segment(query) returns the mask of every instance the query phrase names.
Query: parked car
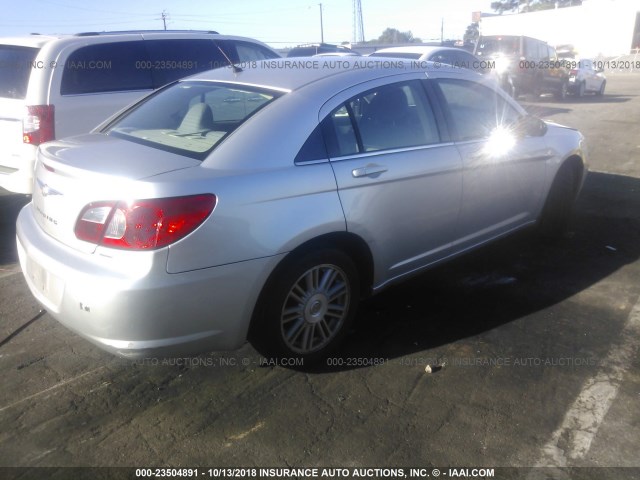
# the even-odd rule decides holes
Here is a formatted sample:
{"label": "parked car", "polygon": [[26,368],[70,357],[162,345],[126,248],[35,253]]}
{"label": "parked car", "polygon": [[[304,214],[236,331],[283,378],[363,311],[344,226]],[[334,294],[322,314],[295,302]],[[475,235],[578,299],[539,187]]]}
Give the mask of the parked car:
{"label": "parked car", "polygon": [[10,191],[30,194],[32,190],[34,162],[37,146],[44,142],[89,131],[111,115],[150,91],[184,76],[236,62],[247,62],[268,58],[279,58],[278,54],[266,45],[248,38],[220,35],[214,32],[138,31],[130,32],[85,33],[76,35],[56,36],[35,35],[12,38],[0,38],[0,137],[2,144],[0,155],[0,186]]}
{"label": "parked car", "polygon": [[323,43],[316,44],[310,44],[300,45],[289,50],[286,57],[301,57],[314,56],[327,53],[337,53],[350,54],[355,53],[349,48],[342,45],[335,45]]}
{"label": "parked car", "polygon": [[504,90],[515,98],[525,94],[530,94],[537,96],[547,93],[553,93],[559,100],[564,100],[568,94],[569,82],[569,72],[564,61],[558,58],[555,49],[542,40],[524,36],[500,35],[489,35],[479,37],[474,53],[477,57],[483,59],[490,59],[494,61],[497,75]]}
{"label": "parked car", "polygon": [[88,134],[41,145],[35,172],[37,189],[17,219],[17,243],[21,267],[32,294],[55,319],[104,349],[129,358],[185,354],[238,347],[248,338],[265,354],[319,360],[337,346],[348,331],[360,299],[451,258],[535,223],[546,235],[562,231],[587,171],[584,139],[578,131],[531,117],[494,83],[470,71],[449,67],[413,68],[407,61],[390,68],[378,68],[367,59],[344,57],[338,70],[332,58],[315,57],[318,68],[298,70],[285,66],[289,60],[267,60],[241,72],[221,68],[175,82],[150,95]]}
{"label": "parked car", "polygon": [[400,58],[423,61],[431,61],[471,70],[483,74],[492,72],[491,64],[483,59],[481,60],[470,53],[460,48],[433,46],[401,46],[380,49],[370,54],[370,57]]}
{"label": "parked car", "polygon": [[606,84],[606,78],[602,70],[597,70],[594,65],[591,59],[581,59],[579,60],[568,60],[572,67],[569,73],[569,92],[579,97],[583,96],[587,93],[593,93],[599,96],[604,95]]}

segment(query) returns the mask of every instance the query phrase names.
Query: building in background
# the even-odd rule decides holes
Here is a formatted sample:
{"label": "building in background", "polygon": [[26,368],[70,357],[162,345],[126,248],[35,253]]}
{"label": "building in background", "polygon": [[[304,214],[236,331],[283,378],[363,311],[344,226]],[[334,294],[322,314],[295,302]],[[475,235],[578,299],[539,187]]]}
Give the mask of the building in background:
{"label": "building in background", "polygon": [[552,45],[572,45],[576,53],[581,57],[613,57],[629,53],[636,49],[640,49],[640,2],[636,0],[584,0],[581,6],[562,8],[517,14],[507,14],[496,16],[482,16],[480,23],[480,35],[524,35],[541,39]]}

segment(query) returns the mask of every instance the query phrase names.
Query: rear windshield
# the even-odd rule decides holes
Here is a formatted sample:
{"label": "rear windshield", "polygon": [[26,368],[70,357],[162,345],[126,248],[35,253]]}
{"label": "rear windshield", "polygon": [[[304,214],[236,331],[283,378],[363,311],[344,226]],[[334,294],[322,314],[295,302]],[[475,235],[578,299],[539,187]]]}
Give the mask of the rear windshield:
{"label": "rear windshield", "polygon": [[0,97],[4,98],[19,99],[24,99],[26,95],[28,83],[31,71],[34,67],[34,61],[38,53],[39,49],[35,48],[6,45],[0,45]]}
{"label": "rear windshield", "polygon": [[485,37],[481,37],[476,49],[476,56],[489,56],[497,54],[508,55],[520,55],[520,37],[516,36],[490,36]]}
{"label": "rear windshield", "polygon": [[241,85],[194,81],[176,83],[149,97],[107,127],[104,133],[159,149],[169,151],[202,160],[228,135],[256,112],[281,95],[279,92]]}

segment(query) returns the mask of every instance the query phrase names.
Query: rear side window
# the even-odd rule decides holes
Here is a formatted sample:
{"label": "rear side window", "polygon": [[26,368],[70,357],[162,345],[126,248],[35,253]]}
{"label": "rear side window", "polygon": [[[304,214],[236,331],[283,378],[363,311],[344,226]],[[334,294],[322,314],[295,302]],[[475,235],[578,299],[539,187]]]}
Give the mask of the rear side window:
{"label": "rear side window", "polygon": [[146,90],[153,88],[152,71],[149,58],[143,41],[133,41],[90,45],[78,49],[70,55],[64,66],[61,89],[61,94],[66,95],[124,91]]}
{"label": "rear side window", "polygon": [[155,88],[196,73],[220,67],[228,64],[223,55],[212,40],[202,39],[178,39],[174,40],[149,40],[145,41],[149,54],[149,61],[144,67],[153,72]]}
{"label": "rear side window", "polygon": [[243,62],[248,62],[274,58],[278,58],[278,56],[266,48],[262,47],[263,46],[240,41],[236,43],[237,57],[238,61]]}
{"label": "rear side window", "polygon": [[476,49],[476,55],[481,56],[492,56],[497,54],[510,55],[520,55],[520,37],[516,36],[488,36],[486,37],[481,37]]}
{"label": "rear side window", "polygon": [[33,63],[39,51],[37,48],[24,47],[8,45],[0,45],[0,97],[4,98],[19,99],[24,99],[26,95],[31,70],[36,67]]}
{"label": "rear side window", "polygon": [[443,96],[451,119],[457,132],[458,141],[467,141],[485,138],[489,137],[497,126],[510,126],[520,118],[519,112],[506,102],[497,92],[478,83],[464,80],[452,79],[435,80]]}

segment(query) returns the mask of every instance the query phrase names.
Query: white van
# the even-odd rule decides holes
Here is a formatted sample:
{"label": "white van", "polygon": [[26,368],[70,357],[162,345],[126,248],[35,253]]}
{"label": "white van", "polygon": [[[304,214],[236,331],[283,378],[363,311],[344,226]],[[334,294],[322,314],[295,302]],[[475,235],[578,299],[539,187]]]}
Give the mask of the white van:
{"label": "white van", "polygon": [[37,148],[43,142],[88,132],[111,115],[155,88],[189,75],[209,69],[279,57],[277,53],[266,45],[253,39],[220,35],[215,32],[173,31],[136,31],[132,32],[110,32],[57,36],[34,35],[14,38],[0,38],[0,186],[10,191],[28,194],[32,192],[34,162]]}

